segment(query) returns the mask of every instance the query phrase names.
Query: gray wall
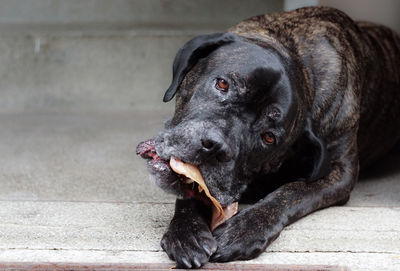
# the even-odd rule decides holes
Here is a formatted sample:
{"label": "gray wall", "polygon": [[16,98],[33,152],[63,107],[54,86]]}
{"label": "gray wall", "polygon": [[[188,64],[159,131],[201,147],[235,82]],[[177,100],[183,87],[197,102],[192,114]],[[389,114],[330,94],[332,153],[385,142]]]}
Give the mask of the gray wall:
{"label": "gray wall", "polygon": [[85,28],[114,29],[150,28],[165,29],[223,29],[248,17],[258,14],[281,10],[283,6],[283,0],[248,0],[244,1],[236,0],[122,0],[0,0],[0,25],[8,27],[46,28],[61,27],[79,29]]}

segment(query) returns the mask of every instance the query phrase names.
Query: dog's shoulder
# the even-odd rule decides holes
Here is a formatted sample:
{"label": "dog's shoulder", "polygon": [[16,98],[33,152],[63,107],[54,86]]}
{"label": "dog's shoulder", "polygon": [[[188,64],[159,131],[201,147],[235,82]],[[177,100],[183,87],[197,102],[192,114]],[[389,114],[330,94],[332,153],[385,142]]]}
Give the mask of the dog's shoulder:
{"label": "dog's shoulder", "polygon": [[[288,12],[282,12],[256,16],[248,19],[231,28],[229,31],[252,41],[262,46],[275,48],[280,54],[285,55],[297,63],[299,77],[304,78],[306,83],[298,84],[306,87],[302,92],[309,101],[312,119],[318,122],[328,124],[321,127],[321,134],[329,134],[338,126],[345,130],[352,129],[358,121],[358,104],[360,93],[360,86],[358,82],[362,81],[362,75],[355,72],[359,69],[364,70],[360,61],[365,58],[365,52],[363,34],[356,22],[340,10],[328,7],[307,7]],[[329,107],[331,112],[345,112],[342,114],[331,113],[325,114]],[[347,81],[353,88],[348,88]],[[341,125],[330,125],[334,123]],[[342,97],[346,97],[345,102]]]}

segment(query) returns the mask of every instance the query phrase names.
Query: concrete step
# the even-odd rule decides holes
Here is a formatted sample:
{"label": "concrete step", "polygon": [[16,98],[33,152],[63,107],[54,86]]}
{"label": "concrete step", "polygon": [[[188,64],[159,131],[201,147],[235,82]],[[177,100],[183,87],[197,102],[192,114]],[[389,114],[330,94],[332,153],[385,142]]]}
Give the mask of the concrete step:
{"label": "concrete step", "polygon": [[[157,201],[162,197],[169,198],[150,183],[143,160],[135,155],[136,145],[142,140],[153,137],[161,128],[163,122],[171,113],[167,110],[159,110],[108,111],[80,111],[68,112],[56,111],[20,113],[0,113],[0,134],[0,200],[44,200],[73,201]],[[172,202],[174,197],[169,197]]]}
{"label": "concrete step", "polygon": [[[159,241],[169,222],[173,211],[173,203],[114,203],[62,202],[2,201],[0,207],[0,261],[28,261],[38,262],[47,261],[62,262],[66,260],[74,262],[95,262],[99,263],[122,262],[170,262],[159,246]],[[400,233],[398,221],[400,221],[400,207],[394,208],[333,207],[312,214],[288,227],[283,231],[278,239],[259,258],[245,263],[292,264],[326,264],[348,266],[353,270],[396,270],[400,265]]]}
{"label": "concrete step", "polygon": [[161,102],[162,97],[172,78],[172,63],[176,52],[192,35],[159,35],[161,36],[118,34],[114,36],[104,35],[87,36],[64,34],[52,35],[0,34],[0,91],[0,112],[32,111],[45,109],[70,110],[89,108],[110,110],[114,109],[145,109],[151,107],[167,107]]}
{"label": "concrete step", "polygon": [[[351,271],[398,271],[400,267],[399,264],[399,255],[393,254],[371,253],[333,252],[316,252],[312,253],[292,252],[272,252],[268,253],[264,253],[256,259],[249,261],[238,261],[233,263],[244,264],[283,264],[278,267],[284,268],[284,266],[299,265],[305,266],[301,270],[329,270],[327,269],[311,269],[309,265],[319,266],[324,265],[349,266]],[[4,258],[6,262],[15,261],[20,263],[29,262],[39,262],[45,257],[48,262],[61,263],[100,263],[110,264],[115,263],[119,264],[150,263],[168,263],[171,269],[176,264],[169,260],[164,252],[156,251],[121,251],[69,250],[39,250],[18,249],[14,250],[0,250],[0,263]]]}
{"label": "concrete step", "polygon": [[[2,201],[0,208],[0,232],[5,233],[0,236],[0,249],[31,249],[40,250],[44,249],[87,250],[142,251],[161,251],[159,242],[172,217],[174,208],[173,203],[117,203],[83,202],[17,201]],[[399,227],[400,215],[400,207],[393,208],[379,207],[333,207],[316,212],[285,228],[281,235],[271,246],[267,248],[267,252],[335,252],[340,251],[358,253],[379,253],[400,254],[400,231]]]}

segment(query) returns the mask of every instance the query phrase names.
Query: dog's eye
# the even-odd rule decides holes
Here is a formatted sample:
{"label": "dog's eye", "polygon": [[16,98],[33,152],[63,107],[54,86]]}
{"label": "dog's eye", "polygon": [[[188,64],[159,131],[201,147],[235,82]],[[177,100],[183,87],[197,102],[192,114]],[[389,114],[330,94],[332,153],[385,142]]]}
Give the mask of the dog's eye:
{"label": "dog's eye", "polygon": [[219,90],[225,92],[227,92],[229,88],[229,84],[226,80],[219,78],[218,77],[215,87]]}
{"label": "dog's eye", "polygon": [[266,144],[270,145],[275,143],[275,137],[273,133],[269,132],[268,132],[263,135],[263,139]]}

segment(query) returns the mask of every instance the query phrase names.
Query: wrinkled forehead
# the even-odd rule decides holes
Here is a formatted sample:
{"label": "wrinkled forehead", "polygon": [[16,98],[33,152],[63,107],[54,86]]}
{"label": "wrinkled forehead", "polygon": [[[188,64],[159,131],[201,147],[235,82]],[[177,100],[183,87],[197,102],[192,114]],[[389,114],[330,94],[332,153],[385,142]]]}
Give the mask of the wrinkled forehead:
{"label": "wrinkled forehead", "polygon": [[279,57],[274,51],[260,47],[260,46],[244,41],[238,41],[236,42],[222,46],[211,53],[207,59],[207,70],[217,70],[221,68],[227,72],[231,71],[242,74],[246,74],[258,67],[269,67],[278,70],[283,70],[283,66]]}
{"label": "wrinkled forehead", "polygon": [[187,73],[178,90],[175,109],[178,112],[183,109],[190,100],[196,89],[202,89],[212,79],[225,76],[234,77],[241,84],[248,79],[252,73],[261,67],[273,70],[280,74],[285,73],[283,63],[280,56],[273,49],[266,49],[251,43],[243,41],[236,41],[231,44],[223,45],[195,64],[193,68]]}

